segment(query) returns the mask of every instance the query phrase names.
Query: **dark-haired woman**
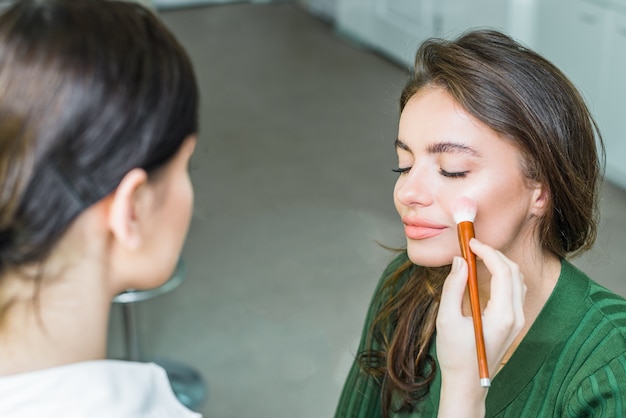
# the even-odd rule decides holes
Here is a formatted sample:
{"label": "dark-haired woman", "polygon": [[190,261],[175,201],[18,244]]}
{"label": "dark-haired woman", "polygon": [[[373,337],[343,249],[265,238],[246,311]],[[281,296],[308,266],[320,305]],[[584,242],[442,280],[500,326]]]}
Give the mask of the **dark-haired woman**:
{"label": "dark-haired woman", "polygon": [[[399,132],[395,143],[399,163],[394,202],[405,228],[407,247],[386,269],[370,306],[356,360],[345,384],[335,417],[626,417],[626,301],[595,283],[567,260],[592,247],[596,234],[598,190],[601,179],[600,153],[595,145],[602,142],[589,111],[574,86],[548,61],[497,31],[480,30],[467,33],[452,41],[434,39],[426,41],[418,50],[414,73],[401,94]],[[486,347],[492,381],[489,390],[480,387],[469,301],[465,294],[467,267],[460,254],[452,209],[458,197],[470,197],[477,203],[476,236],[470,246],[478,257],[478,277]]]}
{"label": "dark-haired woman", "polygon": [[107,325],[112,297],[124,290],[156,287],[166,281],[173,271],[189,226],[194,196],[187,169],[196,142],[198,94],[194,73],[186,52],[154,14],[139,5],[126,2],[94,0],[20,0],[0,15],[0,416],[13,418],[36,417],[198,417],[176,400],[163,369],[151,364],[105,360]]}

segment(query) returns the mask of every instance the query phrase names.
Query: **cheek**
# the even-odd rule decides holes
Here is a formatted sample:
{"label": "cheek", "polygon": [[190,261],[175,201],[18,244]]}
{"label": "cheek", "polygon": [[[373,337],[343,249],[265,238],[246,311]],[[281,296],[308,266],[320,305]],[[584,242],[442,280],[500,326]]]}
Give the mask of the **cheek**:
{"label": "cheek", "polygon": [[185,223],[185,232],[189,225],[193,211],[194,197],[194,190],[191,181],[187,175],[186,177],[183,190],[184,190],[184,195],[182,199],[185,203],[185,211],[184,215]]}
{"label": "cheek", "polygon": [[476,233],[479,238],[485,242],[499,249],[503,249],[507,242],[514,240],[522,231],[528,223],[530,218],[529,210],[530,204],[530,193],[527,189],[517,188],[504,188],[496,191],[489,196],[486,196],[479,201],[478,209],[475,223]]}
{"label": "cheek", "polygon": [[397,209],[401,208],[400,207],[400,205],[398,197],[398,191],[402,181],[402,179],[400,176],[396,181],[394,185],[393,192],[393,201],[396,208]]}
{"label": "cheek", "polygon": [[169,230],[172,235],[176,237],[181,237],[180,239],[176,238],[176,242],[184,239],[189,226],[193,210],[194,192],[190,181],[187,176],[182,174],[172,183],[169,196],[168,197],[167,210],[169,221]]}
{"label": "cheek", "polygon": [[484,215],[494,216],[504,212],[508,212],[527,204],[528,189],[523,180],[517,172],[508,173],[505,169],[494,170],[486,171],[477,178],[468,183],[464,183],[462,189],[458,191],[464,196],[471,198],[477,203],[477,220]]}

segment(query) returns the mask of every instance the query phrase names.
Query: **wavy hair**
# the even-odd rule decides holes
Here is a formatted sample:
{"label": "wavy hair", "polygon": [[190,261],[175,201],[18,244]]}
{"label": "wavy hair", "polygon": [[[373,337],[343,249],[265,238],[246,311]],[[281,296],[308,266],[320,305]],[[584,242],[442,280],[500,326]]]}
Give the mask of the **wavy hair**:
{"label": "wavy hair", "polygon": [[[502,33],[492,30],[474,30],[466,33],[454,40],[430,39],[423,43],[417,52],[414,71],[403,90],[400,99],[400,112],[414,95],[427,86],[436,86],[444,89],[469,113],[516,146],[522,155],[524,175],[531,181],[545,186],[549,197],[549,206],[539,223],[537,233],[543,249],[562,258],[575,256],[591,248],[595,240],[597,231],[599,191],[601,184],[604,149],[600,132],[583,99],[575,87],[560,70],[544,58]],[[383,415],[388,416],[390,410],[401,411],[413,410],[427,391],[436,371],[434,360],[428,353],[434,332],[442,285],[450,267],[426,268],[407,262],[390,275],[378,296],[384,299],[383,305],[374,321],[368,337],[369,349],[358,354],[362,369],[378,379],[382,387]]]}

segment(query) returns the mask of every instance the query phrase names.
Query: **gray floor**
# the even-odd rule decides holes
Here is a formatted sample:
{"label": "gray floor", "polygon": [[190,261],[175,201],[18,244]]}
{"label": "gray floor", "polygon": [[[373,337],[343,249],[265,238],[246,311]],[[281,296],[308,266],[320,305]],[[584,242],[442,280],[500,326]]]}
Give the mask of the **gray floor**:
{"label": "gray floor", "polygon": [[[162,16],[187,47],[195,63],[202,91],[201,136],[191,167],[197,199],[194,221],[183,253],[190,270],[184,285],[172,293],[138,305],[145,356],[174,357],[198,368],[207,380],[210,395],[202,410],[207,417],[320,418],[331,417],[361,329],[364,312],[380,272],[392,255],[377,243],[400,246],[404,238],[391,201],[394,176],[389,170],[395,163],[393,144],[397,120],[397,98],[407,73],[394,64],[337,36],[331,28],[288,2],[267,4],[239,4],[164,12]],[[608,184],[604,191],[602,228],[597,248],[576,262],[603,284],[625,296],[626,192]],[[112,313],[110,353],[113,357],[122,353],[120,315],[118,307]]]}

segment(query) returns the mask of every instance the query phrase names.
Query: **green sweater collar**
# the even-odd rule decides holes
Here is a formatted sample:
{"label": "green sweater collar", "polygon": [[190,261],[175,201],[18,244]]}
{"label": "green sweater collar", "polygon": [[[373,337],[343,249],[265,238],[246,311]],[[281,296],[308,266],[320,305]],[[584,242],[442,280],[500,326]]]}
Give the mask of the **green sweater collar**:
{"label": "green sweater collar", "polygon": [[585,314],[582,304],[574,302],[582,302],[589,292],[589,280],[584,273],[567,261],[563,259],[560,276],[551,295],[526,335],[507,363],[492,381],[491,393],[497,396],[487,396],[487,408],[489,415],[493,415],[506,408],[532,380],[544,362],[548,353],[555,349],[560,351],[561,343],[568,339],[572,332],[582,319]]}
{"label": "green sweater collar", "polygon": [[[580,303],[571,303],[576,300],[582,302],[588,294],[590,281],[587,276],[566,260],[561,261],[561,271],[556,285],[546,303],[526,335],[506,365],[492,380],[491,386],[486,405],[488,416],[493,416],[507,407],[533,379],[544,362],[548,353],[552,350],[560,350],[560,344],[568,338],[586,313]],[[439,401],[439,392],[441,385],[441,373],[439,366],[430,390],[438,393],[431,393],[432,406],[436,408]],[[432,343],[430,349],[430,354],[436,358],[436,344]]]}

